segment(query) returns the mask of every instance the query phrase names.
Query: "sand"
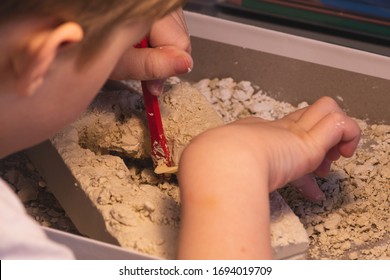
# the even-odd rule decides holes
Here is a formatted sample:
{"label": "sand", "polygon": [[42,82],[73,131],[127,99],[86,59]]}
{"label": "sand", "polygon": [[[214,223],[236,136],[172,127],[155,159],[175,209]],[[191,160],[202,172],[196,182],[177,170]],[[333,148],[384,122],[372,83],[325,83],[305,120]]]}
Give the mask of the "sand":
{"label": "sand", "polygon": [[[119,245],[158,257],[171,259],[175,257],[176,242],[180,220],[180,190],[175,177],[168,178],[154,174],[150,156],[150,145],[141,95],[135,93],[131,94],[127,92],[102,92],[91,106],[87,113],[65,130],[55,136],[52,141],[64,161],[79,183],[81,189],[96,207],[96,211],[102,216],[105,222],[105,230],[116,240]],[[173,161],[177,165],[182,151],[192,138],[205,130],[221,125],[225,122],[212,107],[207,100],[196,88],[185,82],[171,80],[171,87],[160,99],[161,114],[168,145],[172,153]],[[278,193],[271,195],[272,209],[271,237],[275,258],[284,258],[304,253],[308,246],[308,237],[301,223]],[[95,225],[81,233],[94,237]],[[65,207],[76,207],[74,204]]]}
{"label": "sand", "polygon": [[[320,204],[312,203],[306,200],[294,189],[288,186],[279,191],[305,227],[310,238],[310,245],[308,255],[308,259],[390,259],[390,130],[390,126],[383,124],[370,124],[369,120],[356,119],[362,130],[362,138],[354,156],[348,159],[342,158],[334,163],[329,176],[325,179],[317,178],[318,183],[326,195],[326,200]],[[302,102],[295,107],[290,104],[278,101],[268,96],[259,88],[246,81],[237,82],[230,78],[224,79],[205,79],[195,84],[205,95],[213,106],[227,122],[250,115],[254,115],[270,120],[278,119],[298,108],[307,106],[307,102]]]}
{"label": "sand", "polygon": [[[310,242],[307,258],[312,259],[390,259],[389,231],[390,205],[390,125],[371,124],[366,120],[358,120],[363,132],[362,140],[354,157],[340,160],[334,164],[330,176],[326,179],[317,179],[327,198],[321,205],[307,202],[293,189],[288,186],[279,191],[294,211],[306,229]],[[130,248],[168,258],[173,254],[176,234],[180,221],[176,213],[180,210],[179,190],[173,177],[170,181],[157,176],[149,169],[151,162],[145,155],[149,150],[148,137],[137,138],[141,132],[131,132],[132,137],[123,140],[119,137],[104,141],[104,137],[94,137],[97,141],[93,144],[83,140],[92,131],[83,133],[74,133],[67,144],[82,147],[75,151],[74,157],[85,157],[86,164],[82,164],[76,173],[79,179],[90,186],[89,192],[98,197],[107,221],[110,221],[112,228],[120,231],[122,227],[128,230],[127,234],[138,236],[139,240],[127,243]],[[304,103],[295,106],[271,98],[259,88],[246,81],[237,82],[230,78],[224,79],[205,79],[195,84],[225,123],[250,115],[259,116],[268,120],[279,118],[299,107],[308,105]],[[32,164],[20,153],[0,161],[0,175],[8,181],[24,203],[29,213],[42,225],[57,228],[77,234],[76,230],[50,192],[44,178],[40,177]],[[103,104],[95,103],[95,106],[105,106],[116,113],[107,117],[123,121],[106,123],[104,136],[112,137],[110,131],[129,133],[122,124],[124,119],[135,121],[132,116],[138,116],[137,125],[146,124],[142,117],[142,102],[138,94],[130,94],[126,91],[116,93],[124,95],[118,99],[125,101],[119,107],[113,99],[110,104],[110,95],[102,96],[106,99]],[[134,202],[116,210],[109,207],[123,201],[123,196],[119,190],[125,190],[132,198]],[[95,170],[92,179],[85,175],[102,163],[115,171],[113,179],[103,170]],[[141,235],[136,232],[137,226],[144,226],[150,230],[150,235]],[[173,237],[166,240],[155,238],[156,233]],[[162,200],[162,205],[153,204],[154,197]],[[113,182],[118,182],[118,187],[111,187]],[[133,136],[140,143],[135,146]],[[117,160],[108,159],[116,154]],[[63,132],[75,130],[71,127]],[[171,213],[175,219],[167,218]],[[126,143],[124,149],[120,142]]]}

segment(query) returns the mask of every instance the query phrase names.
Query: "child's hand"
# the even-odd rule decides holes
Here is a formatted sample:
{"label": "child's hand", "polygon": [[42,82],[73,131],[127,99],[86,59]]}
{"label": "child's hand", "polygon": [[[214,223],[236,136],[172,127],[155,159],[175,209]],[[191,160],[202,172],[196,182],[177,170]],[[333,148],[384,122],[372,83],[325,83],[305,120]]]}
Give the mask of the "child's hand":
{"label": "child's hand", "polygon": [[324,196],[315,182],[306,175],[313,172],[321,176],[327,175],[331,162],[342,156],[349,157],[355,152],[360,136],[360,129],[355,121],[345,115],[332,98],[323,97],[311,106],[297,111],[280,120],[267,122],[257,118],[247,118],[207,131],[193,139],[184,151],[180,159],[178,176],[181,196],[181,225],[179,237],[178,257],[188,259],[272,259],[272,251],[270,241],[270,220],[269,193],[291,181],[307,198],[318,201]]}
{"label": "child's hand", "polygon": [[[324,196],[313,177],[305,174],[312,172],[317,175],[323,177],[327,175],[330,169],[332,162],[336,160],[341,156],[348,157],[352,156],[358,144],[360,137],[360,129],[356,122],[350,118],[340,109],[335,101],[327,97],[323,97],[311,106],[297,111],[278,121],[269,123],[270,125],[283,130],[287,131],[285,139],[280,132],[284,145],[278,154],[276,146],[274,154],[271,151],[269,162],[274,163],[273,172],[270,172],[270,186],[271,190],[282,186],[289,181],[308,198],[312,200],[317,201],[324,199]],[[270,138],[277,142],[277,132]],[[279,176],[284,173],[280,171],[285,171],[284,176]]]}
{"label": "child's hand", "polygon": [[[340,156],[351,157],[356,149],[360,136],[360,129],[356,122],[350,118],[342,111],[334,100],[328,97],[323,97],[311,106],[299,110],[279,120],[270,122],[257,118],[246,118],[209,132],[200,135],[199,139],[204,139],[208,142],[212,142],[230,152],[233,157],[237,157],[239,153],[252,154],[259,164],[253,168],[266,168],[269,191],[272,191],[290,182],[307,198],[314,201],[323,200],[324,196],[310,172],[320,176],[326,176],[333,161],[337,160]],[[221,154],[220,162],[223,158],[229,156]],[[204,140],[202,145],[208,145]],[[211,160],[205,157],[204,161]],[[198,139],[194,140],[195,145]],[[213,152],[208,154],[212,156]]]}
{"label": "child's hand", "polygon": [[149,88],[152,94],[158,95],[162,90],[164,79],[173,76],[189,72],[193,66],[193,62],[190,54],[191,50],[190,40],[182,10],[180,9],[158,21],[153,25],[147,37],[151,48],[147,49],[141,49],[129,48],[129,50],[122,58],[114,70],[110,78],[120,80],[128,79],[147,80]]}

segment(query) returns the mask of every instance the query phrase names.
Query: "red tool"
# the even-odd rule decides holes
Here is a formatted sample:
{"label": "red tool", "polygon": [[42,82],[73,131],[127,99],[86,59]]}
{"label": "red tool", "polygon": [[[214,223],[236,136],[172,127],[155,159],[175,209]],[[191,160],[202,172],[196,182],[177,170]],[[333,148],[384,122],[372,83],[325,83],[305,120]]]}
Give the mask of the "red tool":
{"label": "red tool", "polygon": [[[152,95],[149,91],[146,85],[146,81],[141,81],[142,88],[145,107],[146,111],[151,143],[151,156],[155,166],[159,166],[164,164],[168,167],[170,167],[172,163],[171,155],[170,154],[164,132],[158,100],[157,96]],[[145,48],[149,47],[148,41],[145,37],[136,47]]]}

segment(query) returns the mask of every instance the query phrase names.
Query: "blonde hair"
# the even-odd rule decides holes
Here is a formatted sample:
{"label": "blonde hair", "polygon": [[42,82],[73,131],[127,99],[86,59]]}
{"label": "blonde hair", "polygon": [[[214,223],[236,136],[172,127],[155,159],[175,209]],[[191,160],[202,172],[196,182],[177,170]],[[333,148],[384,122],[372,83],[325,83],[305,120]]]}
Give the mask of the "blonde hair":
{"label": "blonde hair", "polygon": [[58,21],[58,24],[69,21],[77,22],[83,29],[85,36],[82,45],[81,60],[84,62],[93,55],[109,36],[112,30],[123,22],[134,20],[145,19],[156,20],[162,17],[180,7],[186,1],[182,0],[1,0],[0,7],[0,24],[13,20],[35,17],[44,17],[53,18]]}

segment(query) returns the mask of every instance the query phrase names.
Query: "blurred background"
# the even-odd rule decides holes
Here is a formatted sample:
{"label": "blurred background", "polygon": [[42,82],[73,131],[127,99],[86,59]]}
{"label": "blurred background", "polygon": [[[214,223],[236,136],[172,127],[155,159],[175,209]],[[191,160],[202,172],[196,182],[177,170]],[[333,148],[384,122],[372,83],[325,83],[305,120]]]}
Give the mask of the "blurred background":
{"label": "blurred background", "polygon": [[390,0],[290,0],[192,0],[187,0],[186,10],[234,21],[240,22],[282,32],[314,39],[367,51],[383,55],[390,56]]}

